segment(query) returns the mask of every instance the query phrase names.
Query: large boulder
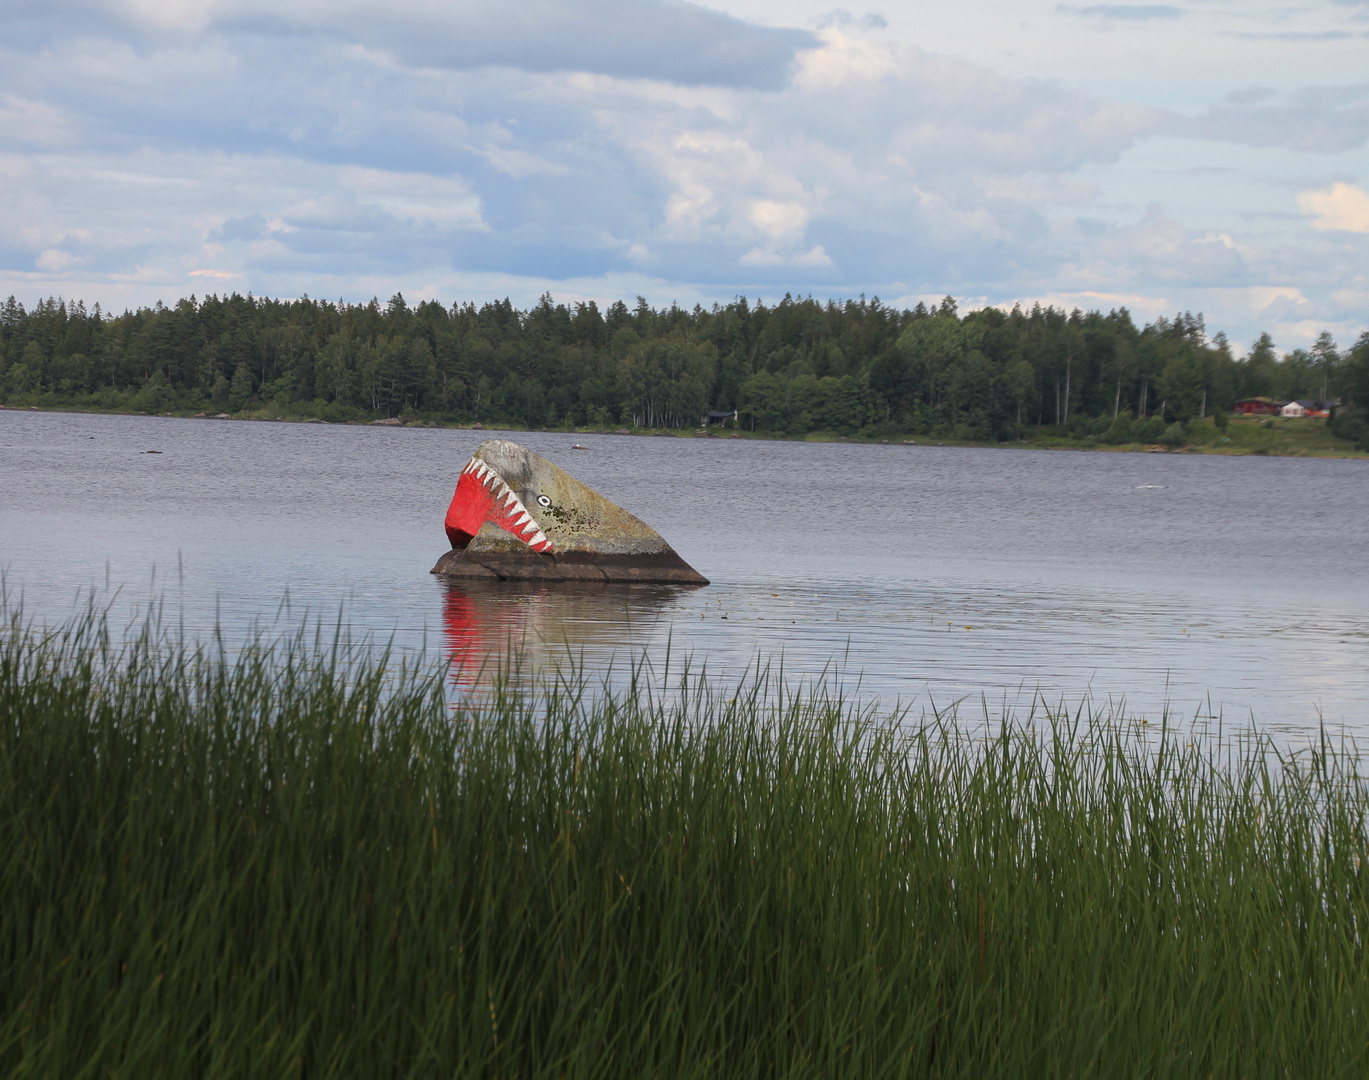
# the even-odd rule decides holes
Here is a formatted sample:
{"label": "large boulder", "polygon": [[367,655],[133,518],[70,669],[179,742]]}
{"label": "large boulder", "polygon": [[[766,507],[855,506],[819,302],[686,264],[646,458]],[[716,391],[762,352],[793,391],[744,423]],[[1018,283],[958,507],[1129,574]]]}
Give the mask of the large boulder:
{"label": "large boulder", "polygon": [[510,441],[488,440],[481,444],[462,472],[444,523],[452,549],[440,558],[432,573],[454,578],[708,584],[707,580],[690,566],[650,526],[574,478],[547,459]]}

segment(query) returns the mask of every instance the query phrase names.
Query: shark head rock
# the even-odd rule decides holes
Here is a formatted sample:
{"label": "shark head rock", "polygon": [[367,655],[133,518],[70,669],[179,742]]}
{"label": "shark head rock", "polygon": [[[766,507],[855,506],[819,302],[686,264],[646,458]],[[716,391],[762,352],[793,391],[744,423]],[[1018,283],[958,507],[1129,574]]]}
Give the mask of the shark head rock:
{"label": "shark head rock", "polygon": [[546,458],[510,441],[488,440],[481,444],[461,473],[443,524],[453,549],[441,558],[432,572],[452,577],[546,580],[594,580],[707,584],[707,580],[690,567],[653,528],[573,477]]}

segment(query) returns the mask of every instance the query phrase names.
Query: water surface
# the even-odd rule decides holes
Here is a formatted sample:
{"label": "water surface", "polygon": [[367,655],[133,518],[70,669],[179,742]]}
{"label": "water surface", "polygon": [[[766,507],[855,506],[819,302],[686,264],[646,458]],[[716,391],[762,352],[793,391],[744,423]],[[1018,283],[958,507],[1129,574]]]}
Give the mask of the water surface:
{"label": "water surface", "polygon": [[1320,721],[1360,731],[1369,719],[1369,547],[1364,528],[1369,466],[1354,460],[1106,453],[512,433],[510,437],[546,455],[649,522],[714,583],[705,589],[444,584],[427,572],[446,545],[441,520],[461,466],[487,432],[0,411],[0,565],[31,611],[52,622],[70,610],[82,590],[116,588],[122,606],[159,594],[193,634],[220,622],[233,631],[283,609],[336,615],[406,646],[440,645],[455,656],[459,683],[518,638],[546,658],[571,650],[597,668],[666,643],[732,678],[759,654],[779,659],[792,674],[817,673],[836,659],[864,694],[924,707],[962,701],[1023,705],[1039,693],[1050,700],[1120,702],[1132,713],[1213,713],[1283,731],[1312,731]]}

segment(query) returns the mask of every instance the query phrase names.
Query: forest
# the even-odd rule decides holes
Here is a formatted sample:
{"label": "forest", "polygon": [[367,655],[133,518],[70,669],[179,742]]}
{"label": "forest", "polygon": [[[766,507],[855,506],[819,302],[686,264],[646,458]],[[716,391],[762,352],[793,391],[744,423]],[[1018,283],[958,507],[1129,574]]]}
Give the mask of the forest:
{"label": "forest", "polygon": [[280,300],[234,294],[185,299],[113,315],[79,301],[48,299],[28,310],[12,296],[0,306],[0,404],[162,413],[205,411],[344,421],[383,418],[524,428],[695,428],[709,411],[733,413],[746,431],[797,436],[818,432],[872,438],[917,434],[963,440],[1008,441],[1050,433],[1153,442],[1159,433],[1202,417],[1224,415],[1242,397],[1341,399],[1340,434],[1360,439],[1369,407],[1369,331],[1344,349],[1325,331],[1310,348],[1281,353],[1264,333],[1238,358],[1222,332],[1209,337],[1202,315],[1183,313],[1139,326],[1124,307],[1105,313],[1044,307],[976,310],[961,314],[954,298],[901,310],[867,298],[823,302],[790,296],[770,305],[741,298],[709,308],[653,307],[647,303],[558,303],[548,294],[526,311],[507,300],[446,306],[436,301],[353,304],[312,299]]}

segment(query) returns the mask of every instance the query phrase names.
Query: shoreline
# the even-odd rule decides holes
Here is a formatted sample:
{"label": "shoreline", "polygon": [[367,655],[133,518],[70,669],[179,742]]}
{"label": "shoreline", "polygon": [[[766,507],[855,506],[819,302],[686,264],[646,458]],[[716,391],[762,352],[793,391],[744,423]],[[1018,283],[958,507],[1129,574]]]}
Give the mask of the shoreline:
{"label": "shoreline", "polygon": [[[550,433],[581,435],[743,440],[773,442],[804,442],[956,448],[1066,450],[1136,453],[1199,454],[1211,456],[1315,457],[1369,460],[1369,453],[1343,440],[1313,442],[1309,435],[1324,434],[1326,439],[1333,439],[1322,423],[1320,432],[1303,420],[1282,420],[1284,427],[1272,426],[1264,430],[1290,432],[1303,436],[1298,442],[1287,438],[1282,446],[1268,439],[1257,445],[1189,443],[1177,446],[1139,443],[1114,444],[1047,433],[1035,439],[998,442],[923,435],[900,438],[880,438],[842,435],[834,432],[812,432],[799,437],[772,432],[690,429],[579,427],[531,428],[476,422],[467,424],[425,419],[325,420],[319,417],[266,415],[264,409],[235,414],[214,414],[179,412],[153,413],[79,406],[56,408],[38,406],[0,404],[0,411],[53,413],[250,422],[311,424],[331,426],[409,428]],[[1230,417],[1231,425],[1250,431],[1278,418]]]}

